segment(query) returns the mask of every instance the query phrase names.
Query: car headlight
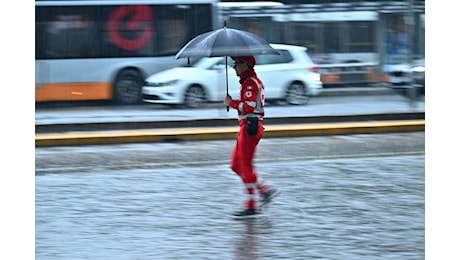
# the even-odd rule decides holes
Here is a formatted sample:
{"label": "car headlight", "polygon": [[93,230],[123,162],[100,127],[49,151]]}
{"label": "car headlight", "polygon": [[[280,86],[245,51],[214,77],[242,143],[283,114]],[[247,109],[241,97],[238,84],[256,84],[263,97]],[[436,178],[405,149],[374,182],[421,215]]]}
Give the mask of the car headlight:
{"label": "car headlight", "polygon": [[425,67],[423,66],[416,66],[412,68],[412,71],[417,73],[418,71],[418,73],[425,72]]}
{"label": "car headlight", "polygon": [[178,83],[180,81],[177,79],[173,80],[172,80],[164,82],[150,82],[146,81],[145,86],[156,87],[162,87],[174,85]]}

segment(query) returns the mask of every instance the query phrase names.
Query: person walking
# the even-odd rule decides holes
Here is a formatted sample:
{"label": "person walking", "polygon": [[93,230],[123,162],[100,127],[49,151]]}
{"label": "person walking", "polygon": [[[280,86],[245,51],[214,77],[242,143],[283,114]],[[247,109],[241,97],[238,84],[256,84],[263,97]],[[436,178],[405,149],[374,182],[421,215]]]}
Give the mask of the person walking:
{"label": "person walking", "polygon": [[[263,135],[264,129],[263,124],[265,95],[263,82],[258,78],[254,69],[257,60],[252,56],[231,56],[234,61],[234,70],[239,77],[240,89],[239,99],[234,99],[228,94],[224,99],[224,104],[238,111],[238,122],[240,127],[236,142],[231,157],[231,168],[241,179],[245,187],[245,191],[248,196],[242,211],[239,211],[234,214],[234,218],[255,218],[260,212],[260,206],[270,202],[280,191],[272,187],[260,179],[253,166],[253,160],[257,146]],[[260,195],[260,202],[258,204],[257,195]]]}

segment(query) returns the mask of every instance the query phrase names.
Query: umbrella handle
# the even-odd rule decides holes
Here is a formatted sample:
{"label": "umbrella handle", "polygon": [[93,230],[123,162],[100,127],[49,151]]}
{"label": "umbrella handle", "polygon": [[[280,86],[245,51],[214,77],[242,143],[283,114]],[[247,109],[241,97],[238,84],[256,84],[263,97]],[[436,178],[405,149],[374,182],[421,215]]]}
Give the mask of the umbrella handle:
{"label": "umbrella handle", "polygon": [[[226,68],[226,93],[227,97],[229,93],[228,90],[228,64],[227,57],[225,57],[225,62],[226,60],[225,64],[226,64],[225,70]],[[229,111],[229,106],[226,107],[227,111],[228,113]]]}

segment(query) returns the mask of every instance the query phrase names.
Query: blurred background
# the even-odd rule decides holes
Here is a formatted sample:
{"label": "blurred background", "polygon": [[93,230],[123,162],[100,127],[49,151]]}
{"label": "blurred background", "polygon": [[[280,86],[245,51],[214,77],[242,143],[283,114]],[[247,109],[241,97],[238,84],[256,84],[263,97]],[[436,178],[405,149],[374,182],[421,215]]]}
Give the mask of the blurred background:
{"label": "blurred background", "polygon": [[369,87],[381,86],[399,89],[409,86],[417,88],[418,93],[424,94],[425,70],[425,1],[416,0],[408,1],[219,1],[212,0],[154,1],[140,1],[126,0],[125,3],[105,1],[35,1],[35,103],[53,102],[103,100],[119,105],[143,104],[142,91],[147,77],[171,68],[191,64],[185,59],[174,59],[174,55],[190,40],[199,34],[223,27],[225,20],[228,27],[248,31],[265,38],[268,42],[306,47],[324,88]]}

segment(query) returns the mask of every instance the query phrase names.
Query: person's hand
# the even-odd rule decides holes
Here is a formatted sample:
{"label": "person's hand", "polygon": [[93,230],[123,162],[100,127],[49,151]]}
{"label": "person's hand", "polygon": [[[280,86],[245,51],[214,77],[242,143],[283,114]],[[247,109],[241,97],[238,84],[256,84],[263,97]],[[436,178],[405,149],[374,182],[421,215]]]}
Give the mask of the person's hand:
{"label": "person's hand", "polygon": [[228,106],[230,106],[230,102],[232,101],[232,97],[228,95],[224,98],[224,103]]}

